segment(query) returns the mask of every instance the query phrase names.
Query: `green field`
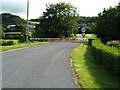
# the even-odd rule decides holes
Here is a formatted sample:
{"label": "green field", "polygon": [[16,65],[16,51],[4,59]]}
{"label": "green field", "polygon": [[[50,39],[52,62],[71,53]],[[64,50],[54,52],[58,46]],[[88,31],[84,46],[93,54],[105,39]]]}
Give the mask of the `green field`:
{"label": "green field", "polygon": [[[96,35],[94,34],[87,34],[86,33],[85,38],[89,38],[96,37]],[[78,38],[81,38],[83,36],[80,34],[76,34],[77,39]]]}
{"label": "green field", "polygon": [[5,46],[0,46],[0,52],[11,50],[19,48],[23,48],[31,46],[41,45],[45,44],[49,44],[49,42],[36,42],[32,43],[27,43],[29,44],[24,43],[15,45]]}
{"label": "green field", "polygon": [[112,73],[108,73],[103,67],[96,63],[95,59],[92,54],[92,51],[91,46],[85,45],[83,48],[83,45],[81,45],[77,47],[72,51],[71,57],[72,55],[72,60],[73,68],[77,74],[78,78],[78,80],[77,80],[80,85],[80,87],[85,88],[117,88],[119,87],[120,89],[120,83],[118,83],[117,77],[115,77]]}
{"label": "green field", "polygon": [[36,25],[34,24],[39,24],[39,22],[29,21],[29,24]]}

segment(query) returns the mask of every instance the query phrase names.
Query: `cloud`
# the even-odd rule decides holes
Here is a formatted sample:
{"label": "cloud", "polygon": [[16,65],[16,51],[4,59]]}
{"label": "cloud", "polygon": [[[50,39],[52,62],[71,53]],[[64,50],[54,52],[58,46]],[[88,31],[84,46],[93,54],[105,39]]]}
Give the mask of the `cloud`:
{"label": "cloud", "polygon": [[17,13],[25,13],[26,11],[26,3],[21,1],[22,2],[18,1],[16,2],[15,0],[11,1],[9,1],[5,0],[7,1],[2,1],[2,11],[4,12],[8,12],[16,14]]}

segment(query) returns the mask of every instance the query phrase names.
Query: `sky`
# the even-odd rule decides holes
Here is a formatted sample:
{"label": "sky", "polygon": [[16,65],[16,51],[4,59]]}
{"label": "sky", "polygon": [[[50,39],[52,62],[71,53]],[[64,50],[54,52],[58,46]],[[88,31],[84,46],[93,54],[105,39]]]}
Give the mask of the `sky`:
{"label": "sky", "polygon": [[[116,5],[118,5],[118,3],[120,0],[29,0],[30,4],[29,2],[29,19],[35,19],[42,15],[42,14],[45,10],[46,8],[46,4],[51,3],[49,4],[54,3],[54,4],[56,3],[63,2],[70,3],[76,7],[77,7],[77,11],[79,11],[80,16],[98,16],[99,13],[103,11],[104,8],[109,8],[110,6],[113,7]],[[0,4],[3,4],[1,5],[0,6],[0,13],[10,13],[14,15],[17,15],[24,19],[28,18],[27,17],[27,0],[0,0]]]}

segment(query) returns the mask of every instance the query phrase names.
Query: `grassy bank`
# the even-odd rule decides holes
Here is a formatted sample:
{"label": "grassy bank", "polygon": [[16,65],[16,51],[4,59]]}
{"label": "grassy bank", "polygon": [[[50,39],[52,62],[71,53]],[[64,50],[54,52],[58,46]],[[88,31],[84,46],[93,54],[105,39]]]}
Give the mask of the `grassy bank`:
{"label": "grassy bank", "polygon": [[118,82],[117,78],[113,76],[113,74],[112,73],[108,73],[104,68],[97,63],[96,63],[91,51],[92,51],[92,50],[91,46],[87,46],[86,44],[83,48],[83,45],[81,45],[77,47],[72,51],[72,60],[73,68],[77,74],[78,78],[78,83],[80,83],[80,86],[83,88],[117,88],[119,87],[120,89],[120,84]]}
{"label": "grassy bank", "polygon": [[39,45],[48,44],[50,42],[36,42],[32,43],[26,43],[28,44],[24,43],[15,45],[5,46],[0,46],[0,52],[5,51],[12,50],[13,49],[22,48],[26,47]]}

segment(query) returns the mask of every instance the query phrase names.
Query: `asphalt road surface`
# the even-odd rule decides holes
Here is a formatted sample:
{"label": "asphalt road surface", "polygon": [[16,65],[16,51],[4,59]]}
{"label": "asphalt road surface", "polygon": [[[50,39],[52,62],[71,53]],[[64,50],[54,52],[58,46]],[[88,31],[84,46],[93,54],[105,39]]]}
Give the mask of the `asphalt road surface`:
{"label": "asphalt road surface", "polygon": [[5,88],[77,88],[77,86],[75,83],[72,73],[69,63],[69,59],[71,50],[76,46],[80,44],[78,43],[73,43],[61,42],[57,42],[59,43],[47,44],[49,45],[35,46],[23,49],[6,52],[2,53],[2,87]]}

